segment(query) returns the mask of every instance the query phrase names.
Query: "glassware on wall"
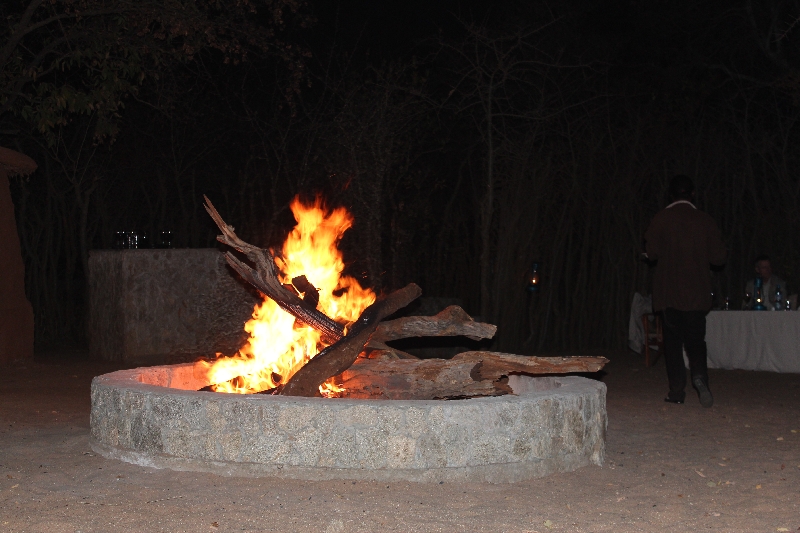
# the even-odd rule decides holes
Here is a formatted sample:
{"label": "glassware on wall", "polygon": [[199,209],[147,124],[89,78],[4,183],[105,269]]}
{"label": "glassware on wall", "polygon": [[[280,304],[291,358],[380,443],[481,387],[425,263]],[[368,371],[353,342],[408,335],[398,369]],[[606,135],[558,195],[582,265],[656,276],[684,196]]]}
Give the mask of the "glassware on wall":
{"label": "glassware on wall", "polygon": [[137,249],[143,246],[143,241],[142,237],[138,232],[132,231],[117,231],[114,235],[114,242],[113,247],[116,249]]}

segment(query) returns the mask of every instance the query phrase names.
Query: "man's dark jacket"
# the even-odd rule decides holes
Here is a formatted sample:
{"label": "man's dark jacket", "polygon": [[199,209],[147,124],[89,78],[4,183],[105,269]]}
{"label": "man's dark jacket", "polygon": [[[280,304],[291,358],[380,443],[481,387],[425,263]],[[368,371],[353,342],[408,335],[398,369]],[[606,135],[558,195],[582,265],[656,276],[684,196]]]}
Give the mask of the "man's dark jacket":
{"label": "man's dark jacket", "polygon": [[712,306],[710,265],[720,265],[725,263],[727,252],[717,225],[709,215],[696,209],[693,205],[687,202],[678,202],[664,209],[654,217],[645,235],[647,256],[656,262],[653,286],[653,307],[655,311],[660,311],[668,307],[683,311],[708,311]]}

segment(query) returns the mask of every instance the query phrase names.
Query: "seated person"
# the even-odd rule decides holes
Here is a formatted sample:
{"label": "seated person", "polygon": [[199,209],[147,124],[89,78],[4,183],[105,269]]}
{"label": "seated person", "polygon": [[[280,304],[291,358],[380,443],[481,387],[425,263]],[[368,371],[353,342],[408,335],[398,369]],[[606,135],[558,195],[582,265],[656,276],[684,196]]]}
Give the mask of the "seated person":
{"label": "seated person", "polygon": [[[782,310],[785,306],[785,302],[788,297],[788,288],[785,281],[772,274],[771,262],[769,256],[761,254],[755,260],[755,274],[762,279],[762,297],[764,305],[769,309],[772,309],[778,287],[779,287],[782,295]],[[748,307],[752,306],[755,297],[754,290],[754,279],[750,279],[746,284],[745,293],[750,295]]]}

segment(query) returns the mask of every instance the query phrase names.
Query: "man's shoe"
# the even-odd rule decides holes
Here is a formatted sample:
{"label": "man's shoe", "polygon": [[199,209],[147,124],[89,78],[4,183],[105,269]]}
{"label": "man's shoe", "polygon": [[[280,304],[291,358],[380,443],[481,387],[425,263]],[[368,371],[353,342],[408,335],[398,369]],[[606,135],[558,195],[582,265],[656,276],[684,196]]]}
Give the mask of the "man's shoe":
{"label": "man's shoe", "polygon": [[700,377],[696,377],[692,380],[694,386],[698,393],[700,403],[703,407],[708,408],[712,406],[714,402],[713,397],[709,389],[704,380]]}
{"label": "man's shoe", "polygon": [[665,402],[677,404],[683,404],[685,400],[685,392],[676,393],[670,392],[664,399]]}

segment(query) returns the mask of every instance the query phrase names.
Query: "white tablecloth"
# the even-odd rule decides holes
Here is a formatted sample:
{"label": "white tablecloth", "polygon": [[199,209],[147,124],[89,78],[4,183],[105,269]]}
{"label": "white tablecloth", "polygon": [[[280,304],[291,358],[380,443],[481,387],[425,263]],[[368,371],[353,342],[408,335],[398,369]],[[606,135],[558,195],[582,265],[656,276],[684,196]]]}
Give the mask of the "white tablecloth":
{"label": "white tablecloth", "polygon": [[711,311],[707,317],[706,339],[708,351],[708,367],[713,368],[756,370],[786,373],[800,373],[800,311]]}

